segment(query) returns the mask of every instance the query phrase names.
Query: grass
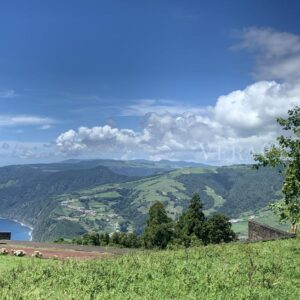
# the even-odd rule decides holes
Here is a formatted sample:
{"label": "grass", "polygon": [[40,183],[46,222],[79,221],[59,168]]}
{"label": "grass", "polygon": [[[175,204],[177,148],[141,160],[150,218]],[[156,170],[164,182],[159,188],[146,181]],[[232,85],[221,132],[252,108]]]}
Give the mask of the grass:
{"label": "grass", "polygon": [[106,259],[81,262],[69,261],[40,260],[28,258],[0,257],[0,299],[112,299],[241,299],[300,299],[300,239],[295,239],[251,244],[236,243],[224,245],[213,245],[185,250],[151,251],[134,253],[111,259]]}
{"label": "grass", "polygon": [[225,201],[225,199],[219,195],[215,193],[215,191],[211,188],[207,186],[206,187],[205,192],[206,192],[208,196],[210,196],[214,199],[214,203],[213,207],[205,211],[206,214],[209,215],[213,213],[217,212],[218,209],[224,205]]}

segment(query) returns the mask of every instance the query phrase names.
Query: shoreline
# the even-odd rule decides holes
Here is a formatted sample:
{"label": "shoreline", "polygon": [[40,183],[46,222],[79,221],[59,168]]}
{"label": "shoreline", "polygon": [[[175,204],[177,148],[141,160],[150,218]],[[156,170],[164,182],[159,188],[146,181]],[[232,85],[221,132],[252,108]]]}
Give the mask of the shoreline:
{"label": "shoreline", "polygon": [[0,217],[0,221],[1,219],[4,220],[12,221],[19,224],[23,227],[25,227],[29,229],[28,233],[29,237],[29,241],[32,241],[32,232],[34,228],[33,227],[22,222],[17,220],[18,219],[12,219],[5,217]]}

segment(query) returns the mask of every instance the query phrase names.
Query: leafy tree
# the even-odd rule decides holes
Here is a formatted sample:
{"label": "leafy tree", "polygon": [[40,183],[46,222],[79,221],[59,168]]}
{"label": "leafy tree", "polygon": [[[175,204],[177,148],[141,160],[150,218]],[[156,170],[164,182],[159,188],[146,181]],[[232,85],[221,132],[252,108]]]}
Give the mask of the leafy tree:
{"label": "leafy tree", "polygon": [[270,166],[272,167],[281,166],[284,174],[284,181],[282,189],[284,196],[284,201],[271,205],[271,207],[275,213],[279,215],[281,221],[287,221],[291,222],[291,231],[296,234],[297,228],[297,224],[300,220],[300,107],[296,107],[288,111],[288,118],[278,118],[277,121],[284,133],[277,138],[277,144],[272,146],[268,149],[266,149],[264,154],[255,154],[254,159],[258,162],[257,167],[262,166]]}
{"label": "leafy tree", "polygon": [[194,235],[205,243],[206,239],[206,235],[205,220],[206,219],[202,209],[203,209],[203,205],[197,192],[192,198],[190,204],[188,208],[180,217],[175,227],[175,239],[179,240],[183,244],[187,247],[191,245],[191,237]]}
{"label": "leafy tree", "polygon": [[99,242],[101,246],[105,246],[109,245],[110,239],[109,234],[107,233],[103,234],[100,234],[99,237]]}
{"label": "leafy tree", "polygon": [[161,249],[165,249],[172,237],[173,231],[173,226],[171,218],[169,218],[163,205],[163,204],[157,201],[150,207],[149,212],[149,216],[143,237],[144,245],[147,248],[152,248],[156,247]]}
{"label": "leafy tree", "polygon": [[229,222],[229,218],[226,216],[222,214],[218,213],[219,214],[215,214],[210,218],[208,219],[206,227],[207,231],[207,239],[209,243],[212,243],[217,244],[223,242],[227,243],[233,241],[237,239],[237,237],[235,233],[231,228],[232,224]]}
{"label": "leafy tree", "polygon": [[121,238],[121,236],[119,232],[114,232],[111,237],[110,240],[112,244],[120,244]]}

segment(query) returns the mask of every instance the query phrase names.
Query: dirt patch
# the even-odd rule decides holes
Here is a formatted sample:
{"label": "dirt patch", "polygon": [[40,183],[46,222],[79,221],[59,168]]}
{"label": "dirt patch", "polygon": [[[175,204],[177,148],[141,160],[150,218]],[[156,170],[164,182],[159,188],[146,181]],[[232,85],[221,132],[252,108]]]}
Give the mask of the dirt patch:
{"label": "dirt patch", "polygon": [[30,256],[35,252],[33,251],[38,251],[42,253],[44,258],[51,258],[66,259],[70,258],[83,260],[84,259],[96,259],[109,257],[121,255],[131,252],[136,251],[133,249],[119,248],[84,245],[63,244],[51,243],[22,241],[0,240],[0,248],[5,248],[10,251],[13,250],[22,250],[26,252],[26,256]]}
{"label": "dirt patch", "polygon": [[88,259],[92,259],[110,257],[114,254],[107,253],[91,252],[78,251],[74,250],[51,249],[39,248],[40,249],[35,248],[21,247],[16,248],[14,247],[2,247],[5,248],[11,253],[15,250],[22,250],[26,252],[26,256],[32,256],[36,250],[42,253],[43,257],[43,258],[47,259],[51,258],[62,259],[81,259],[79,260]]}

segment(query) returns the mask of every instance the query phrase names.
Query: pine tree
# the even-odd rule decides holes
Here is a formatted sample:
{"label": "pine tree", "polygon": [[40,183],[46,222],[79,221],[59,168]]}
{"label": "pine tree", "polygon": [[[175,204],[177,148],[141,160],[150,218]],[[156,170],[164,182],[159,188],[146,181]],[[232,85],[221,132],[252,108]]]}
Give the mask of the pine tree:
{"label": "pine tree", "polygon": [[175,227],[175,238],[179,243],[183,244],[187,247],[190,246],[192,237],[196,237],[206,243],[207,237],[206,226],[205,221],[206,219],[202,209],[203,209],[203,205],[200,198],[199,193],[195,193],[191,200],[188,208],[180,217]]}
{"label": "pine tree", "polygon": [[168,216],[164,207],[163,204],[157,201],[150,207],[149,212],[149,216],[143,237],[144,245],[147,248],[154,248],[156,247],[161,249],[165,249],[171,239],[172,238],[173,230],[172,220]]}

